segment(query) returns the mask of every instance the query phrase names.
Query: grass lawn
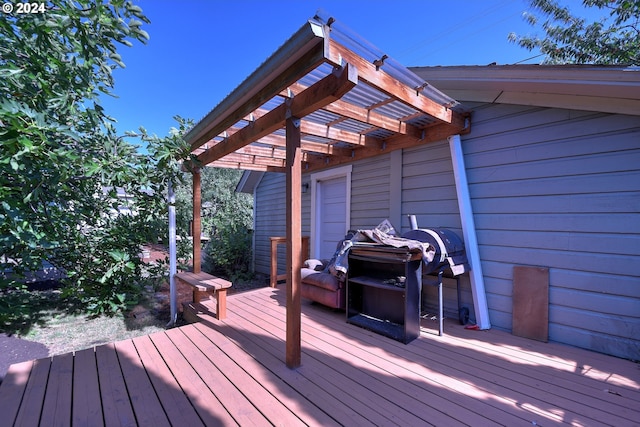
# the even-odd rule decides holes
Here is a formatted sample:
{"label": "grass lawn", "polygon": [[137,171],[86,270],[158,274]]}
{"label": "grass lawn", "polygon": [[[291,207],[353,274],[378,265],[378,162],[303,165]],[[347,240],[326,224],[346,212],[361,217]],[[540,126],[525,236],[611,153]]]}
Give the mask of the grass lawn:
{"label": "grass lawn", "polygon": [[[78,305],[63,299],[57,289],[33,289],[29,291],[16,290],[0,292],[0,339],[4,333],[8,337],[3,344],[18,353],[4,363],[10,363],[42,357],[42,354],[22,354],[19,347],[8,343],[7,339],[19,339],[42,344],[48,348],[49,356],[80,350],[107,343],[165,330],[170,317],[169,308],[169,290],[166,284],[158,292],[148,289],[140,303],[124,313],[113,316],[92,317],[84,313]],[[253,278],[245,281],[235,281],[231,293],[244,291],[266,286],[269,278],[263,275],[257,275]],[[190,301],[192,297],[192,289],[188,286],[178,284],[177,291],[178,307],[184,301]],[[0,362],[4,359],[0,353]],[[179,316],[178,324],[182,324]]]}
{"label": "grass lawn", "polygon": [[[143,301],[125,313],[109,316],[93,317],[83,313],[78,307],[63,300],[60,296],[60,292],[53,289],[26,292],[17,291],[0,296],[0,311],[19,308],[22,316],[5,319],[0,325],[0,331],[12,335],[31,341],[38,342],[49,348],[50,355],[54,355],[83,349],[106,343],[164,330],[169,320],[169,314],[166,310],[166,305],[152,292],[147,292]],[[0,319],[3,319],[1,311]]]}
{"label": "grass lawn", "polygon": [[92,347],[98,345],[159,331],[165,329],[165,325],[168,321],[161,321],[152,315],[148,311],[142,312],[137,317],[130,313],[123,315],[92,317],[82,314],[69,314],[52,311],[49,320],[41,325],[35,325],[23,338],[41,343],[48,347],[51,355],[59,354]]}

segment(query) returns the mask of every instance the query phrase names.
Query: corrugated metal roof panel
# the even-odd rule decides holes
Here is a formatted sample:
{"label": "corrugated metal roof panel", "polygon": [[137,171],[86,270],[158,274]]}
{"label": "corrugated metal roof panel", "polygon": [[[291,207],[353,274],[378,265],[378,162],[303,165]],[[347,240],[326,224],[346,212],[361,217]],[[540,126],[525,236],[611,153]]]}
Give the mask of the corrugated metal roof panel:
{"label": "corrugated metal roof panel", "polygon": [[307,115],[304,119],[320,124],[327,125],[341,118],[342,116],[323,110],[318,110],[313,113],[309,115]]}
{"label": "corrugated metal roof panel", "polygon": [[361,133],[371,128],[371,125],[353,120],[349,119],[336,123],[333,127],[337,129],[350,131],[356,133]]}
{"label": "corrugated metal roof panel", "polygon": [[[336,22],[332,23],[330,32],[328,23],[322,16],[312,19],[313,38],[303,30],[292,40],[293,46],[284,46],[277,51],[278,65],[272,58],[266,61],[266,71],[258,70],[189,133],[194,153],[205,163],[215,162],[234,150],[253,155],[233,157],[238,168],[246,158],[281,156],[286,139],[285,120],[281,106],[292,96],[291,111],[302,116],[302,142],[307,143],[306,150],[314,152],[331,152],[322,164],[312,161],[314,168],[366,157],[371,155],[372,151],[359,149],[364,144],[404,134],[412,138],[397,139],[398,143],[382,149],[396,149],[407,146],[420,137],[420,128],[440,123],[449,123],[450,117],[454,117],[456,126],[461,129],[464,121],[459,113],[450,115],[438,106],[454,101],[432,89],[424,81],[380,52]],[[272,161],[259,162],[254,159],[247,161],[247,166],[253,168],[258,164],[265,165],[265,171],[272,167],[280,168],[279,163]],[[207,139],[213,142],[223,141],[223,136],[228,138],[224,147],[199,149]],[[330,150],[317,144],[325,144],[349,150]],[[280,107],[277,114],[264,115]],[[346,154],[350,159],[332,158]],[[251,144],[257,149],[252,150],[243,148]],[[336,67],[342,67],[341,72],[334,75]],[[299,59],[293,64],[289,56]],[[401,126],[403,121],[412,126]],[[278,147],[277,151],[265,148]],[[414,96],[418,92],[425,96]],[[228,124],[235,120],[233,127]],[[434,111],[429,114],[422,111]]]}

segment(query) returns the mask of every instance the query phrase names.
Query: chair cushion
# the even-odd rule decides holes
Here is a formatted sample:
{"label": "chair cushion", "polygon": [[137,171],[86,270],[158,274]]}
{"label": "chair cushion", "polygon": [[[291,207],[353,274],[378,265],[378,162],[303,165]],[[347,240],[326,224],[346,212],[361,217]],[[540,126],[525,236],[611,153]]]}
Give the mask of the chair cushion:
{"label": "chair cushion", "polygon": [[301,271],[302,281],[303,283],[316,286],[330,291],[337,291],[342,287],[342,283],[336,277],[331,274],[317,271],[307,268],[303,268]]}
{"label": "chair cushion", "polygon": [[304,263],[303,267],[317,271],[321,271],[325,269],[327,262],[326,260],[312,259],[307,259]]}

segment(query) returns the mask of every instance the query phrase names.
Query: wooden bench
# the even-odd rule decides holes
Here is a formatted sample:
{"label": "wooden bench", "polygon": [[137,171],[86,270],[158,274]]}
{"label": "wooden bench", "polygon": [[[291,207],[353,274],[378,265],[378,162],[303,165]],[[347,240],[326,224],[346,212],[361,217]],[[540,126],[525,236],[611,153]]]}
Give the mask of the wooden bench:
{"label": "wooden bench", "polygon": [[216,277],[204,272],[197,273],[189,272],[180,272],[174,276],[176,280],[193,287],[193,303],[199,303],[201,299],[201,292],[210,293],[216,297],[216,318],[220,320],[226,318],[226,299],[227,289],[232,286],[232,282]]}

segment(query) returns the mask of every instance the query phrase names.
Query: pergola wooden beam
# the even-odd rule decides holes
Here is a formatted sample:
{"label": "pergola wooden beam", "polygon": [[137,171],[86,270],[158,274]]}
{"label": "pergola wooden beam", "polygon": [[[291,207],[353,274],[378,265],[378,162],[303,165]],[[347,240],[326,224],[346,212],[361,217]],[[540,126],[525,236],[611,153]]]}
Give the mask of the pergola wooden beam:
{"label": "pergola wooden beam", "polygon": [[[331,143],[327,143],[306,141],[301,141],[301,148],[304,153],[317,153],[327,155],[347,156],[351,154],[351,149],[337,147]],[[269,136],[262,138],[259,142],[266,145],[270,145],[274,147],[286,147],[286,141],[285,137],[270,135]]]}
{"label": "pergola wooden beam", "polygon": [[[285,146],[286,148],[286,141],[285,137],[273,135],[269,135],[258,141],[265,146],[247,145],[226,156],[222,159],[208,164],[208,166],[215,167],[224,167],[236,169],[241,169],[245,167],[249,170],[264,170],[284,172],[283,162],[286,157]],[[303,153],[302,157],[302,161],[306,163],[317,163],[323,161],[319,159],[327,156],[350,157],[352,154],[352,149],[348,148],[338,147],[330,143],[302,141],[301,148]],[[205,150],[196,150],[196,154],[201,154]],[[264,168],[258,166],[265,166]]]}
{"label": "pergola wooden beam", "polygon": [[341,100],[330,105],[325,109],[330,112],[341,115],[377,128],[417,137],[421,134],[421,130],[417,127],[401,121],[383,115],[369,109],[358,107]]}
{"label": "pergola wooden beam", "polygon": [[252,155],[248,154],[240,154],[236,152],[225,156],[225,161],[231,162],[235,162],[245,164],[252,164],[266,166],[281,167],[285,167],[286,165],[285,159],[281,159],[263,156]]}
{"label": "pergola wooden beam", "polygon": [[305,172],[311,172],[315,170],[331,167],[388,153],[400,149],[413,147],[418,143],[423,144],[440,141],[451,135],[455,131],[460,131],[458,128],[451,125],[442,123],[433,126],[426,129],[424,137],[418,141],[413,137],[405,135],[399,135],[385,140],[380,144],[376,146],[362,147],[352,150],[352,155],[348,157],[340,157],[336,156],[330,157],[326,156],[322,162],[315,161],[306,165]]}
{"label": "pergola wooden beam", "polygon": [[284,160],[286,157],[286,153],[284,149],[277,148],[276,146],[262,146],[248,145],[236,151],[235,153],[238,154],[275,159],[280,159]]}
{"label": "pergola wooden beam", "polygon": [[[351,119],[371,126],[377,128],[387,130],[392,132],[405,134],[416,137],[421,136],[421,129],[416,126],[411,125],[405,122],[377,113],[371,108],[366,108],[360,107],[342,100],[337,100],[322,109],[340,116],[340,120]],[[296,92],[300,92],[307,87],[297,83],[288,88]]]}
{"label": "pergola wooden beam", "polygon": [[339,129],[308,121],[303,121],[301,125],[301,133],[321,137],[336,142],[340,141],[357,146],[365,145],[366,141],[366,135],[356,133],[345,130]]}
{"label": "pergola wooden beam", "polygon": [[222,160],[217,160],[207,165],[210,167],[214,167],[230,169],[247,170],[264,172],[285,173],[285,167],[266,166],[264,165],[253,164],[238,162],[234,162]]}
{"label": "pergola wooden beam", "polygon": [[342,46],[334,42],[330,42],[328,61],[336,66],[340,65],[343,61],[354,65],[358,70],[359,79],[377,88],[384,93],[397,100],[443,122],[459,126],[464,127],[464,120],[462,116],[450,109],[420,94],[416,88],[411,88],[401,83],[381,69],[378,69],[373,63],[369,62]]}
{"label": "pergola wooden beam", "polygon": [[221,158],[241,148],[270,134],[284,126],[287,115],[294,115],[298,117],[303,117],[341,97],[356,85],[358,77],[356,69],[348,63],[314,84],[301,93],[292,98],[290,105],[282,104],[267,113],[198,156],[198,160],[205,165]]}

